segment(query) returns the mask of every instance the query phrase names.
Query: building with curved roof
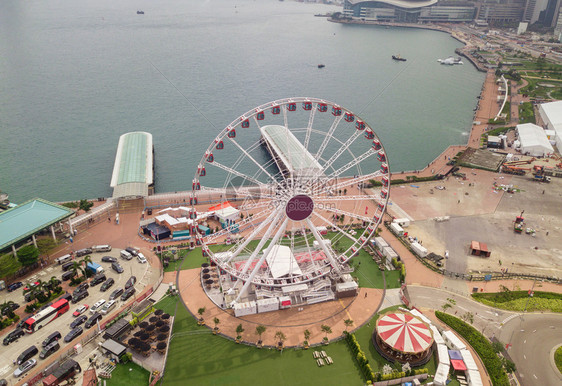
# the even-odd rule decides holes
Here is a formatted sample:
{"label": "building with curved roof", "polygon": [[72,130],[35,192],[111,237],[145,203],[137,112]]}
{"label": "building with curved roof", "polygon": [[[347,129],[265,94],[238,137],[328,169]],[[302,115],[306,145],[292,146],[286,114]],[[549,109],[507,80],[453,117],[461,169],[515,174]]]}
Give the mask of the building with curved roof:
{"label": "building with curved roof", "polygon": [[118,199],[132,199],[145,197],[152,193],[153,187],[153,151],[152,134],[145,132],[131,132],[121,135],[119,140],[111,182],[110,186],[114,189],[113,194],[113,198]]}
{"label": "building with curved roof", "polygon": [[469,22],[473,20],[476,14],[476,8],[473,3],[466,1],[451,1],[425,0],[381,0],[371,1],[345,0],[344,5],[343,15],[349,18],[373,21],[410,23],[425,22]]}

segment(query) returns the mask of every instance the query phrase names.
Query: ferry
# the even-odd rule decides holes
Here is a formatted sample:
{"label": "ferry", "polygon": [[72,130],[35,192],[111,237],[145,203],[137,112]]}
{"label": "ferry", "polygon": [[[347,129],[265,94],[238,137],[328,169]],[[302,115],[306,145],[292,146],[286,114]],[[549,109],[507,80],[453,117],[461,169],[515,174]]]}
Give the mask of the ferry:
{"label": "ferry", "polygon": [[408,59],[402,58],[399,54],[397,55],[392,55],[392,59],[398,61],[405,61]]}

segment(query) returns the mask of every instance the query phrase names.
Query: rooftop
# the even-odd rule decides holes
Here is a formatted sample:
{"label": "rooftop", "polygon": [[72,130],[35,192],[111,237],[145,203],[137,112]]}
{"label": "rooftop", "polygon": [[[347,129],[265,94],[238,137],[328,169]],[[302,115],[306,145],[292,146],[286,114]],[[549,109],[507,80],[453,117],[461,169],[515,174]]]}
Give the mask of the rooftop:
{"label": "rooftop", "polygon": [[152,134],[145,132],[131,132],[122,135],[119,140],[111,182],[110,186],[114,188],[113,197],[116,198],[134,196],[148,196],[148,186],[153,183],[153,171]]}
{"label": "rooftop", "polygon": [[276,125],[268,125],[260,128],[263,137],[275,153],[273,156],[277,156],[291,175],[315,175],[322,171],[322,167],[318,162],[294,135],[293,133],[284,126]]}
{"label": "rooftop", "polygon": [[48,201],[37,198],[26,202],[16,207],[0,213],[0,250],[4,249],[20,241],[25,240],[41,230],[46,228],[64,219],[71,217],[75,213],[70,209]]}

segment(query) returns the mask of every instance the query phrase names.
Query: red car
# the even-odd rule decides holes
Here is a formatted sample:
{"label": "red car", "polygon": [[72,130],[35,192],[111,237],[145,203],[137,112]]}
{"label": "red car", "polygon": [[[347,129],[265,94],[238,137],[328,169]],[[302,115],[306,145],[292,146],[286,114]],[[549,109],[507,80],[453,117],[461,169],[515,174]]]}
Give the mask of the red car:
{"label": "red car", "polygon": [[[23,291],[28,291],[33,288],[34,288],[39,285],[39,282],[36,282],[29,284],[29,287],[27,286],[26,285],[23,289]],[[29,288],[30,287],[32,288]]]}
{"label": "red car", "polygon": [[83,313],[88,310],[89,306],[86,304],[80,306],[73,312],[73,316],[76,317],[80,316]]}

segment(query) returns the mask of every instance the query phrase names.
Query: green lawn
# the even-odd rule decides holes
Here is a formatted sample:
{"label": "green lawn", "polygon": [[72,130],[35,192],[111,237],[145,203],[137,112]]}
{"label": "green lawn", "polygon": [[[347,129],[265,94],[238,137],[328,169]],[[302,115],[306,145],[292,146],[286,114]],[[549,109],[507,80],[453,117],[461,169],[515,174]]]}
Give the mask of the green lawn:
{"label": "green lawn", "polygon": [[118,364],[111,374],[111,379],[107,379],[106,382],[108,386],[127,386],[148,385],[150,375],[149,371],[134,363],[130,362],[126,364]]}
{"label": "green lawn", "polygon": [[562,346],[555,351],[554,357],[555,363],[559,371],[562,372]]}

